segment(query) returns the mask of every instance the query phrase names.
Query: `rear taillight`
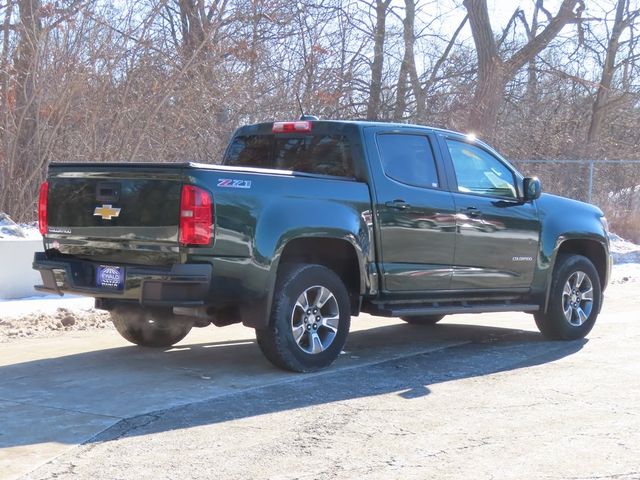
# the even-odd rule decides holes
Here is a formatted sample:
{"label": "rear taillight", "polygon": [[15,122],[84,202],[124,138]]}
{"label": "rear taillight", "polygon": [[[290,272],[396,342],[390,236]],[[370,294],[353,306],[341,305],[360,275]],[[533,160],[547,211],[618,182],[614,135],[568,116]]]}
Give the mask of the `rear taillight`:
{"label": "rear taillight", "polygon": [[181,195],[179,233],[179,242],[184,245],[209,245],[212,237],[213,221],[213,204],[210,194],[205,190],[195,186],[189,185],[183,185]]}
{"label": "rear taillight", "polygon": [[39,229],[40,233],[44,236],[48,231],[47,207],[48,199],[48,182],[41,183],[39,194],[38,211],[38,221]]}
{"label": "rear taillight", "polygon": [[312,121],[296,121],[294,122],[275,122],[272,127],[272,133],[306,133],[311,132],[312,128]]}

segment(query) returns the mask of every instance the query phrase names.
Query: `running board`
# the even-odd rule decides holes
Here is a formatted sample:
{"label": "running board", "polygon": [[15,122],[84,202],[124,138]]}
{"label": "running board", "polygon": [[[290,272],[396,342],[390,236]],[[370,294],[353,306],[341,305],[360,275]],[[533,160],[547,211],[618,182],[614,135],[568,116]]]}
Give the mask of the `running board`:
{"label": "running board", "polygon": [[369,314],[393,317],[444,314],[486,313],[497,312],[534,312],[539,310],[539,305],[531,304],[500,303],[498,304],[464,305],[426,306],[422,307],[412,306],[408,307],[399,305],[372,305],[373,309]]}

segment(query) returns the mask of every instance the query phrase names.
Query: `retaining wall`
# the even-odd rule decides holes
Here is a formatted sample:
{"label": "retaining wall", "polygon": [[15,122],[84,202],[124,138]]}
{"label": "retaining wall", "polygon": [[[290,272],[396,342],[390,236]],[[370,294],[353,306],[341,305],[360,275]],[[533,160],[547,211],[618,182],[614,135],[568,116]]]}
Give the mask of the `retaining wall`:
{"label": "retaining wall", "polygon": [[34,252],[43,250],[42,240],[38,239],[0,239],[0,299],[13,299],[41,295],[43,294],[32,289],[34,284],[41,284],[41,278],[38,272],[34,271],[32,267]]}

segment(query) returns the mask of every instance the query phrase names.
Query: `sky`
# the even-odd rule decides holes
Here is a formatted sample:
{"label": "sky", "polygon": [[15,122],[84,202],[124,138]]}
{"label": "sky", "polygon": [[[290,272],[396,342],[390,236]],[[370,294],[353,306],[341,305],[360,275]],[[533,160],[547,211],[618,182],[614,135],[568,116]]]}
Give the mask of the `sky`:
{"label": "sky", "polygon": [[[465,15],[466,11],[462,4],[462,0],[423,0],[418,3],[422,8],[418,15],[419,19],[426,23],[436,16],[441,16],[442,20],[438,22],[442,33],[453,33]],[[488,8],[494,32],[500,32],[507,24],[516,9],[521,8],[530,20],[534,10],[535,0],[487,0]],[[585,0],[586,10],[582,16],[589,17],[603,18],[607,12],[611,12],[609,16],[612,20],[616,0]],[[552,15],[556,13],[563,0],[544,0],[544,6]],[[463,33],[463,38],[470,38],[471,33],[467,25]],[[392,0],[399,6],[404,5],[404,0]],[[544,15],[541,15],[540,19],[544,19]]]}

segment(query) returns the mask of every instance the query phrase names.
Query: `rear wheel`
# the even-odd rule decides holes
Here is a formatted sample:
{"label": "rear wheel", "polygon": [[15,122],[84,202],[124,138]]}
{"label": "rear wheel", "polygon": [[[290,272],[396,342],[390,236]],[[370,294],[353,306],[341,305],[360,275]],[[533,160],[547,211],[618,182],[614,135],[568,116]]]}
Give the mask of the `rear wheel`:
{"label": "rear wheel", "polygon": [[434,325],[444,318],[446,315],[422,315],[418,316],[404,316],[400,317],[400,319],[410,324],[415,325],[429,326]]}
{"label": "rear wheel", "polygon": [[546,338],[560,340],[573,340],[585,337],[590,332],[594,325],[599,312],[602,297],[599,276],[592,262],[584,256],[562,254],[558,258],[553,274],[548,308],[546,313],[536,313],[534,317],[539,330]]}
{"label": "rear wheel", "polygon": [[269,326],[263,329],[256,329],[256,336],[258,344],[266,358],[280,368],[298,372],[309,372],[327,367],[337,358],[343,347],[350,328],[350,303],[347,289],[341,279],[331,270],[321,265],[303,265],[288,266],[279,279],[273,303]]}
{"label": "rear wheel", "polygon": [[137,306],[118,306],[109,312],[115,327],[122,337],[128,341],[139,346],[161,348],[170,347],[184,338],[192,328],[192,324],[176,318],[169,309],[153,308],[144,308]]}

